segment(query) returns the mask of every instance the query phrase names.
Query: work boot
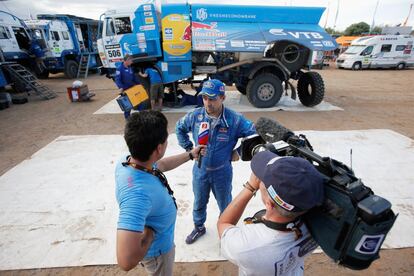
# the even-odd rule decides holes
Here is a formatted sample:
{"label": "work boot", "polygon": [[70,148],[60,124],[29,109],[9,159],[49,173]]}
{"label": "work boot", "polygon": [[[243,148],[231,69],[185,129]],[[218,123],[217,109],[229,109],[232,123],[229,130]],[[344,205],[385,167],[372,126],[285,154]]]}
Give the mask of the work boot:
{"label": "work boot", "polygon": [[185,241],[187,244],[191,244],[193,243],[200,237],[206,233],[206,229],[204,225],[200,226],[195,226],[195,227],[192,232],[188,235]]}

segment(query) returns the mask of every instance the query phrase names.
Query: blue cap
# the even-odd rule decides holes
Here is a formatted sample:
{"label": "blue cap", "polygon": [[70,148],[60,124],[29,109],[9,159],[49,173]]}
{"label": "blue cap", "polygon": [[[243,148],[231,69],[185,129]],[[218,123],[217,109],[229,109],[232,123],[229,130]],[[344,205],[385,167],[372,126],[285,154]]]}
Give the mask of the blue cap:
{"label": "blue cap", "polygon": [[251,161],[251,168],[254,174],[262,181],[266,188],[270,197],[282,208],[288,211],[297,212],[305,211],[323,203],[324,197],[324,178],[310,162],[302,158],[296,157],[281,157],[269,151],[264,151],[256,154]]}
{"label": "blue cap", "polygon": [[214,99],[221,95],[224,95],[225,93],[225,87],[224,83],[219,80],[215,79],[211,79],[213,80],[208,80],[204,82],[203,83],[202,89],[200,93],[200,95],[205,95],[209,97],[210,98]]}

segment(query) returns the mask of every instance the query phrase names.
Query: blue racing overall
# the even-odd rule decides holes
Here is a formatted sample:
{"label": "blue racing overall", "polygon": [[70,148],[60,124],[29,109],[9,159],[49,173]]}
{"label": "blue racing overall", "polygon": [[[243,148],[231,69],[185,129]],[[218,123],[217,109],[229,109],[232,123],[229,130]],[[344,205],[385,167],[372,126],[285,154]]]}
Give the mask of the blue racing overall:
{"label": "blue racing overall", "polygon": [[193,181],[192,183],[194,196],[193,215],[194,224],[197,226],[202,226],[206,220],[207,213],[206,212],[207,204],[209,200],[210,190],[212,191],[220,210],[221,214],[232,199],[232,167],[231,162],[233,150],[239,138],[245,137],[256,133],[255,128],[252,122],[244,118],[242,115],[227,108],[223,107],[223,111],[214,126],[213,120],[206,112],[204,107],[200,107],[188,113],[176,123],[176,133],[178,140],[180,146],[187,150],[193,149],[193,141],[190,141],[188,133],[191,132],[193,140],[197,145],[200,123],[205,122],[210,122],[210,128],[206,155],[202,157],[201,167],[199,169],[197,161],[193,167]]}

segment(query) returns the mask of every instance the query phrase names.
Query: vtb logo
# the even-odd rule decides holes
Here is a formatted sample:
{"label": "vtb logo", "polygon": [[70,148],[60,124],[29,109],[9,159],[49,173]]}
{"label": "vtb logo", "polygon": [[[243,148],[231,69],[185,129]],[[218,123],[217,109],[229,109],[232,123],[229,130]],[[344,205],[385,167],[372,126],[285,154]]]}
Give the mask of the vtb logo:
{"label": "vtb logo", "polygon": [[200,20],[201,21],[202,21],[206,20],[208,16],[207,11],[206,9],[202,8],[201,8],[197,10],[196,14],[196,18]]}

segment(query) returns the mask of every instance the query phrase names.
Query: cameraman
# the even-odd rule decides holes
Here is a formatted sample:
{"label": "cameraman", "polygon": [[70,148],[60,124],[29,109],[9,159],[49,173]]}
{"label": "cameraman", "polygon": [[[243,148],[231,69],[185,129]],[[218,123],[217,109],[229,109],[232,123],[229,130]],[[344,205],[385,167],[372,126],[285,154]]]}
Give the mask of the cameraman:
{"label": "cameraman", "polygon": [[[281,157],[269,151],[256,153],[251,162],[252,173],[244,188],[225,210],[220,217],[217,224],[219,236],[221,240],[221,254],[239,267],[239,275],[302,275],[304,268],[304,258],[316,248],[316,244],[310,235],[307,228],[300,217],[308,210],[322,203],[324,196],[323,177],[314,167],[311,163],[304,159],[296,157]],[[236,226],[247,204],[259,189],[265,209],[262,216],[257,214],[251,220],[252,224]]]}

